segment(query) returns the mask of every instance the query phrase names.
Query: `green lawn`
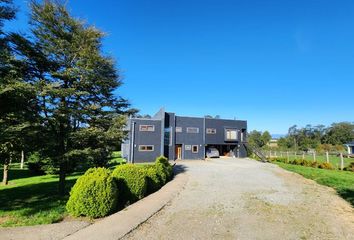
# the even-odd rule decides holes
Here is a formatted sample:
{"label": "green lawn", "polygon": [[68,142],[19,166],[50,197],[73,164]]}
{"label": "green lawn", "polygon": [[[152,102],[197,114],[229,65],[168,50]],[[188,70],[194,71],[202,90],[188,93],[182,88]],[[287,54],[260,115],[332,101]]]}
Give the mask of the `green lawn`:
{"label": "green lawn", "polygon": [[328,170],[315,168],[307,167],[296,165],[287,164],[279,162],[273,162],[281,167],[287,170],[295,172],[307,178],[314,180],[318,183],[324,185],[334,188],[340,196],[346,200],[354,206],[354,172],[346,171],[332,170]]}
{"label": "green lawn", "polygon": [[[9,171],[9,185],[5,186],[0,184],[0,226],[22,226],[53,223],[61,221],[67,214],[65,208],[69,195],[61,196],[58,195],[58,175],[33,176],[27,169],[19,170],[19,164],[13,164]],[[114,152],[112,157],[109,162],[109,167],[112,169],[126,160],[121,159],[120,152]],[[68,193],[75,183],[77,179],[82,173],[68,175],[66,183],[66,189]],[[0,169],[0,176],[2,180],[2,169]]]}

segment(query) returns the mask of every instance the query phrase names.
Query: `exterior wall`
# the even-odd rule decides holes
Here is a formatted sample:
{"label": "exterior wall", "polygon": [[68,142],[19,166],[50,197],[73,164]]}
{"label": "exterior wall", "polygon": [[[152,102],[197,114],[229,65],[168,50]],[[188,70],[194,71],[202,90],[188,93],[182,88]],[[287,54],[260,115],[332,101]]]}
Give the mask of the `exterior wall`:
{"label": "exterior wall", "polygon": [[[247,127],[247,122],[245,121],[232,120],[218,119],[213,119],[205,118],[205,129],[210,128],[216,129],[216,134],[205,134],[205,142],[206,146],[211,145],[232,145],[236,146],[235,152],[235,156],[242,157],[240,158],[247,157],[247,152],[244,145],[242,143],[247,141],[246,137]],[[238,130],[237,141],[225,141],[225,128],[233,128]],[[244,130],[243,141],[241,141],[241,136],[242,130]]]}
{"label": "exterior wall", "polygon": [[[200,118],[182,117],[176,116],[175,119],[176,123],[176,127],[181,127],[183,132],[175,132],[176,136],[176,140],[175,144],[182,144],[182,159],[204,159],[205,154],[204,135],[204,119]],[[194,127],[199,129],[199,133],[187,133],[187,127]],[[192,153],[192,146],[197,144],[198,148],[198,153]],[[189,146],[191,147],[189,150]],[[187,150],[186,148],[187,145]]]}
{"label": "exterior wall", "polygon": [[175,146],[176,142],[175,133],[175,123],[176,125],[175,118],[175,114],[173,113],[166,113],[165,116],[165,139],[166,137],[166,131],[169,131],[170,136],[168,136],[169,140],[168,138],[166,143],[166,138],[165,141],[164,152],[164,156],[168,158],[170,160],[175,160],[176,153],[175,152]]}
{"label": "exterior wall", "polygon": [[[162,130],[161,132],[162,126],[162,120],[146,119],[130,119],[130,124],[135,123],[134,139],[134,143],[133,147],[134,151],[133,162],[137,163],[142,162],[154,162],[157,157],[163,154],[161,150],[163,146],[162,146],[161,142]],[[152,132],[145,131],[139,131],[139,125],[154,125],[156,129]],[[139,145],[154,145],[154,151],[139,151]],[[131,138],[132,140],[132,135]]]}

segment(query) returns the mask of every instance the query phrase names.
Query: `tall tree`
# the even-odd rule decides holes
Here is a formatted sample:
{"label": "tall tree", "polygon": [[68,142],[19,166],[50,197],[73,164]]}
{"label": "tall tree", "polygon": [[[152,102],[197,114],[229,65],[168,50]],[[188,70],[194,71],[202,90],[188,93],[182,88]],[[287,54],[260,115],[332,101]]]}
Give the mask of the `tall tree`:
{"label": "tall tree", "polygon": [[33,39],[31,44],[35,57],[27,56],[30,60],[34,61],[34,73],[30,80],[38,89],[39,94],[37,99],[42,119],[42,124],[46,130],[43,134],[47,147],[45,152],[59,169],[59,191],[63,194],[65,190],[65,180],[70,161],[75,160],[77,156],[88,155],[95,153],[100,160],[109,152],[102,144],[101,137],[109,137],[108,131],[111,129],[112,121],[118,114],[123,114],[129,105],[125,99],[118,97],[113,93],[122,83],[112,58],[103,54],[101,48],[101,44],[104,34],[97,29],[70,15],[64,4],[47,0],[40,3],[35,1],[31,1],[31,18],[30,22]]}
{"label": "tall tree", "polygon": [[0,0],[0,78],[0,159],[4,164],[3,184],[7,184],[8,180],[8,171],[11,160],[15,152],[18,152],[27,130],[30,128],[35,114],[35,92],[33,87],[24,81],[24,77],[26,74],[26,66],[24,62],[17,58],[14,50],[12,47],[12,34],[4,32],[3,28],[5,20],[12,20],[15,16],[15,10],[11,0]]}

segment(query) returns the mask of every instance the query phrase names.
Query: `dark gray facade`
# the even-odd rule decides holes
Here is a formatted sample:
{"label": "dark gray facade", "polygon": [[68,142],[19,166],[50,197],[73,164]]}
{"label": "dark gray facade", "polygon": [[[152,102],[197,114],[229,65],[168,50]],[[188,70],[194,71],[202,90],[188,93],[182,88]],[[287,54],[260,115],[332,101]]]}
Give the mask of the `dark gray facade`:
{"label": "dark gray facade", "polygon": [[214,147],[218,149],[221,155],[225,155],[237,157],[246,157],[247,153],[243,143],[246,142],[247,121],[188,117],[177,116],[173,113],[169,113],[161,109],[152,119],[130,118],[127,123],[127,130],[129,131],[128,138],[122,145],[122,155],[130,162],[153,162],[158,156],[163,155],[171,160],[180,159],[205,159],[206,151],[209,147]]}

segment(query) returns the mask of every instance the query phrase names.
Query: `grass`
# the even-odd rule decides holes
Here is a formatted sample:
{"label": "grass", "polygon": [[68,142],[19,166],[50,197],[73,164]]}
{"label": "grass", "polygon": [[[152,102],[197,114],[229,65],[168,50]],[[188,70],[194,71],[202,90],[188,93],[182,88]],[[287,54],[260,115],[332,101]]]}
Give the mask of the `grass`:
{"label": "grass", "polygon": [[279,162],[275,162],[276,164],[285,169],[290,171],[295,172],[307,178],[315,181],[320,184],[334,188],[341,197],[347,201],[354,207],[354,172],[346,171],[333,170],[329,170],[314,168],[288,164]]}
{"label": "grass", "polygon": [[[48,224],[58,222],[62,220],[68,215],[65,208],[66,203],[69,197],[69,193],[64,196],[58,195],[58,175],[33,176],[29,170],[19,168],[19,164],[12,164],[9,173],[9,185],[6,186],[0,185],[0,226],[4,227],[15,226],[25,226],[43,224]],[[120,152],[114,152],[111,159],[109,161],[109,168],[113,169],[116,165],[121,164],[126,161],[121,156]],[[84,173],[77,173],[66,176],[66,192],[68,193],[77,180],[77,178]],[[0,169],[0,176],[2,180],[2,169]]]}
{"label": "grass", "polygon": [[[330,155],[329,157],[329,161],[335,168],[339,169],[340,167],[340,157],[334,156],[335,155]],[[324,155],[316,155],[316,161],[319,162],[326,162],[326,156]],[[344,167],[348,166],[351,163],[349,162],[354,162],[354,159],[352,158],[344,158]],[[289,161],[291,161],[297,159],[302,159],[302,155],[297,155],[296,157],[292,154],[290,155],[289,156]],[[305,155],[305,160],[309,161],[313,161],[313,156],[311,155]],[[285,158],[287,157],[286,154],[283,153],[282,157]],[[280,155],[281,154],[277,153],[277,157],[280,157]]]}

